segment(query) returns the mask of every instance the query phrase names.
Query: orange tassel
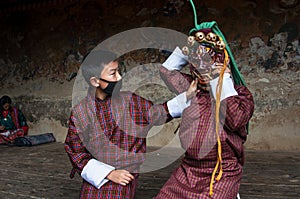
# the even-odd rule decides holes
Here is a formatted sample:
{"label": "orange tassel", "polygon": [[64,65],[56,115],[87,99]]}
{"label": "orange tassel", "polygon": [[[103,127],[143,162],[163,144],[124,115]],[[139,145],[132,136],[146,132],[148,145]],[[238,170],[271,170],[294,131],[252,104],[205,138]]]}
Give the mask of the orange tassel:
{"label": "orange tassel", "polygon": [[[227,49],[224,49],[225,57],[223,66],[221,70],[219,78],[218,83],[216,90],[216,133],[218,146],[217,163],[212,174],[210,185],[210,190],[209,195],[212,196],[213,194],[213,183],[216,181],[214,180],[219,181],[221,178],[223,173],[222,166],[222,149],[221,142],[219,134],[219,118],[220,104],[220,100],[223,83],[223,79],[225,71],[227,66],[228,60],[228,54],[226,50]],[[215,180],[215,175],[218,169],[219,167],[219,173]]]}

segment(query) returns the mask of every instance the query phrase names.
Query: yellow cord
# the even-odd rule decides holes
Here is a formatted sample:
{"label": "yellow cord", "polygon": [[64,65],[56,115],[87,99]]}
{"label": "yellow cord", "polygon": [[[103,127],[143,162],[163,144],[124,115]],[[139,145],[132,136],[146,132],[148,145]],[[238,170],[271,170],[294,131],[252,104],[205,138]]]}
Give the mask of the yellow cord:
{"label": "yellow cord", "polygon": [[[219,117],[220,103],[220,99],[223,83],[223,77],[227,66],[228,60],[228,54],[225,48],[224,50],[225,56],[224,63],[219,76],[218,84],[216,90],[216,132],[218,148],[218,152],[217,163],[212,174],[210,185],[210,190],[209,195],[212,196],[213,194],[213,188],[214,180],[219,181],[221,178],[223,173],[222,166],[222,149],[221,142],[219,134]],[[220,168],[218,176],[215,179],[215,175],[219,167],[219,170]]]}

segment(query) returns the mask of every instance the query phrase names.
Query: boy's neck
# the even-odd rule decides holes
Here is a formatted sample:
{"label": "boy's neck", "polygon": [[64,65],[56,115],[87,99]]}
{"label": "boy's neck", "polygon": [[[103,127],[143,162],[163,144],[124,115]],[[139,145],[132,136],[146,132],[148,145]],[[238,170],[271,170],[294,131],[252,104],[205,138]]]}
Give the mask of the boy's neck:
{"label": "boy's neck", "polygon": [[96,89],[96,93],[95,93],[97,98],[102,99],[100,100],[105,100],[108,95],[105,93],[99,88]]}

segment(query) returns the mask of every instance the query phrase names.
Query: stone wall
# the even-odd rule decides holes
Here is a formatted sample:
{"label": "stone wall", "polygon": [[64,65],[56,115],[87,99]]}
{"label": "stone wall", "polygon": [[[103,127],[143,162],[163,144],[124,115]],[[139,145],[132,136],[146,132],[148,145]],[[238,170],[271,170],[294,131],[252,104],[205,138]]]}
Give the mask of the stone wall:
{"label": "stone wall", "polygon": [[[189,2],[177,0],[175,6],[166,9],[167,3],[163,1],[143,1],[139,0],[117,1],[70,1],[64,1],[52,1],[39,6],[23,5],[25,1],[14,1],[1,10],[0,55],[1,78],[0,95],[10,95],[15,103],[26,114],[30,127],[30,134],[53,132],[58,141],[64,141],[67,129],[67,123],[72,104],[72,92],[77,73],[84,55],[102,41],[115,34],[130,29],[149,26],[169,28],[186,34],[195,25],[191,7]],[[246,145],[247,149],[262,150],[300,150],[299,124],[300,120],[299,76],[300,58],[299,35],[299,1],[283,1],[279,0],[261,1],[240,1],[242,0],[218,1],[213,0],[204,2],[195,2],[199,22],[215,20],[226,37],[234,54],[237,63],[255,99],[255,112],[250,124],[250,133]],[[170,146],[178,146],[178,138],[173,134],[180,120],[176,120],[169,124],[152,130],[149,139],[149,144],[159,146],[171,142]],[[173,96],[169,91],[156,85],[139,88],[138,93],[158,103]],[[135,55],[136,62],[141,62],[148,57],[156,56],[156,62],[161,62],[165,59],[156,52],[145,52]],[[162,135],[156,132],[167,132]],[[27,1],[33,3],[37,1]]]}

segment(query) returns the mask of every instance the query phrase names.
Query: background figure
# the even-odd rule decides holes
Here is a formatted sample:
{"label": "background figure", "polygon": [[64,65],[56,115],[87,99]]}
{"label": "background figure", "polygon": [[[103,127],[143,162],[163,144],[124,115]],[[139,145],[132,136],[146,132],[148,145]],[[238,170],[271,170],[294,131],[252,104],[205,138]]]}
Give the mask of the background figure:
{"label": "background figure", "polygon": [[0,108],[1,112],[0,117],[0,144],[6,144],[12,142],[16,137],[20,137],[24,136],[28,134],[28,130],[29,128],[26,122],[26,119],[24,115],[20,110],[15,107],[12,106],[12,101],[10,97],[8,96],[3,96],[0,100],[1,107]]}

